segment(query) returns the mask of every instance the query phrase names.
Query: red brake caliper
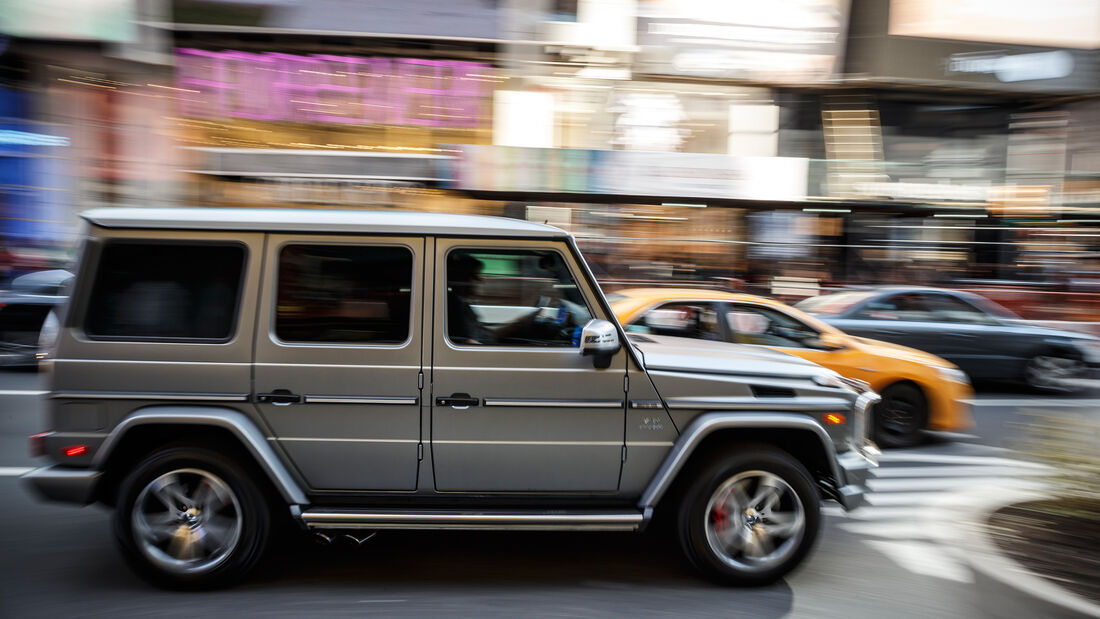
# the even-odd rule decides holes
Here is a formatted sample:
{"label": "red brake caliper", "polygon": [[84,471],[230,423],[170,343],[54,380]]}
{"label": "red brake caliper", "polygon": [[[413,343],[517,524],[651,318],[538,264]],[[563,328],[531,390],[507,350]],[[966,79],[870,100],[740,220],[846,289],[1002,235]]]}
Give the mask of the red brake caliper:
{"label": "red brake caliper", "polygon": [[716,532],[723,532],[729,525],[728,511],[725,505],[721,505],[714,508],[711,513],[711,519]]}

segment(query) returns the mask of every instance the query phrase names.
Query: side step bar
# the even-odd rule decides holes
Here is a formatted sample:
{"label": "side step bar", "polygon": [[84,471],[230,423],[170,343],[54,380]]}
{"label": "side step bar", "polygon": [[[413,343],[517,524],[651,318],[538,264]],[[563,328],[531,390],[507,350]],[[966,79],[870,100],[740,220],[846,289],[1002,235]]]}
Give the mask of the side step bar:
{"label": "side step bar", "polygon": [[636,510],[608,511],[537,511],[509,510],[485,511],[350,509],[309,508],[296,515],[310,530],[335,529],[462,529],[632,531],[640,529],[651,517],[651,509],[644,512]]}

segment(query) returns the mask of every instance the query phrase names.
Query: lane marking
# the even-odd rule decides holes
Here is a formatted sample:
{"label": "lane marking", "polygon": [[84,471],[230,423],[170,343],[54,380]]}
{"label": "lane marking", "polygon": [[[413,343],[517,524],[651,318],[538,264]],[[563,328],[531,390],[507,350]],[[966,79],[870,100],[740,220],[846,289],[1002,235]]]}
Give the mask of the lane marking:
{"label": "lane marking", "polygon": [[0,477],[13,477],[20,476],[34,469],[31,467],[0,467]]}
{"label": "lane marking", "polygon": [[44,390],[0,390],[0,396],[38,396],[47,394],[48,392]]}

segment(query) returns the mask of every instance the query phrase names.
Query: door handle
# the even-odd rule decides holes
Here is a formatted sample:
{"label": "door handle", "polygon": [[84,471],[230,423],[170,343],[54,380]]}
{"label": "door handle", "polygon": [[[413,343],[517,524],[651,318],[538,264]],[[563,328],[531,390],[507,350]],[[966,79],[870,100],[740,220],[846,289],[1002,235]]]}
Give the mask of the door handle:
{"label": "door handle", "polygon": [[291,404],[300,403],[304,400],[301,395],[295,394],[285,389],[277,389],[269,393],[260,393],[256,395],[256,402],[261,403],[268,403],[280,406],[286,406]]}
{"label": "door handle", "polygon": [[476,397],[472,397],[466,393],[455,393],[448,397],[436,397],[435,402],[436,406],[444,407],[449,406],[458,409],[464,409],[473,406],[480,406],[480,399]]}

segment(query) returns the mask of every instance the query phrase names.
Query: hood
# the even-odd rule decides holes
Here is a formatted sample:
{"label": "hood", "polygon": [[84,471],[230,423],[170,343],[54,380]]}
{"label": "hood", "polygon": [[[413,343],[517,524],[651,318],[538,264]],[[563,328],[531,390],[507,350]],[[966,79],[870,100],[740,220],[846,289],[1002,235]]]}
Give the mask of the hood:
{"label": "hood", "polygon": [[722,374],[766,376],[780,378],[798,378],[809,379],[817,375],[836,375],[832,371],[798,357],[766,349],[722,342],[645,334],[627,336],[631,343],[641,354],[646,368],[653,370]]}
{"label": "hood", "polygon": [[923,365],[953,368],[955,364],[933,354],[913,348],[878,340],[848,335],[850,339],[855,341],[864,350],[868,353],[916,363]]}

